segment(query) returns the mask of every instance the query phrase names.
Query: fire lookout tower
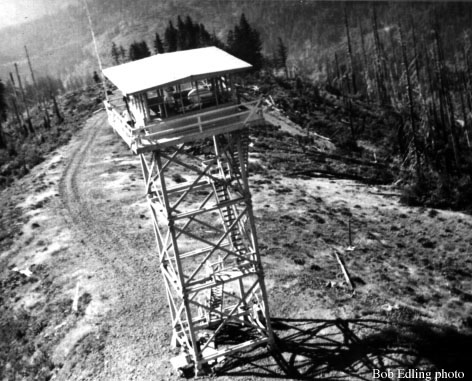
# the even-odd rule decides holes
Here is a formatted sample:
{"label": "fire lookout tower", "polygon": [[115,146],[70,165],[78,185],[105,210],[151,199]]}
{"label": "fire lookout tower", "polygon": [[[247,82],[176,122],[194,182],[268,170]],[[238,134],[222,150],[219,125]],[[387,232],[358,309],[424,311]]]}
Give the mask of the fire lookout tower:
{"label": "fire lookout tower", "polygon": [[[181,347],[182,355],[177,358],[187,366],[193,363],[198,373],[204,364],[261,344],[273,344],[267,297],[257,239],[248,180],[248,128],[261,122],[263,118],[258,102],[239,102],[232,79],[232,74],[249,69],[251,65],[215,47],[209,47],[157,55],[106,69],[102,72],[118,89],[118,96],[105,102],[109,123],[128,145],[135,154],[139,155],[158,248],[159,261],[172,319],[172,345]],[[202,154],[202,142],[207,142]]]}

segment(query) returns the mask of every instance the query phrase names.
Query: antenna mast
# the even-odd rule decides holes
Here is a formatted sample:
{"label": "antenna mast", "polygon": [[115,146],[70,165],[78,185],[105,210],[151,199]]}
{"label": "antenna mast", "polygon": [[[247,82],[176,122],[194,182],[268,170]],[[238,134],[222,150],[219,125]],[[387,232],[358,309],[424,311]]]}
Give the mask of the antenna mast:
{"label": "antenna mast", "polygon": [[89,10],[87,0],[83,0],[88,20],[90,31],[91,33],[94,46],[95,52],[99,66],[100,71],[102,79],[103,89],[104,87],[105,96],[106,100],[108,100],[108,96],[106,84],[101,60],[99,55],[98,48],[95,35]]}

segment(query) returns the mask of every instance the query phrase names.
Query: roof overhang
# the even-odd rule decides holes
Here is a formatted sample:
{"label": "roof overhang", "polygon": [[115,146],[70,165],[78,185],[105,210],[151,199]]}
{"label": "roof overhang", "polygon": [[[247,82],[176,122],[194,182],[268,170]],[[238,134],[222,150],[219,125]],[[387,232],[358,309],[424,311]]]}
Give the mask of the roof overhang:
{"label": "roof overhang", "polygon": [[125,94],[129,95],[144,92],[153,89],[165,87],[175,84],[187,82],[200,79],[243,71],[251,68],[253,66],[245,62],[216,47],[207,47],[203,48],[160,54],[108,68],[103,70],[104,75],[113,83]]}

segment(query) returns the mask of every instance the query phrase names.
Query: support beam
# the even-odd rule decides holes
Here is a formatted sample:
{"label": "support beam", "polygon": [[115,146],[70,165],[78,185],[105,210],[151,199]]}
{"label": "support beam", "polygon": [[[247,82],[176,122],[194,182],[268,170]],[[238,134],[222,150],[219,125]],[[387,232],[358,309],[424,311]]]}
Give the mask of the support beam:
{"label": "support beam", "polygon": [[[243,129],[214,137],[211,158],[191,154],[182,145],[174,148],[173,152],[156,150],[151,153],[150,163],[143,153],[141,159],[146,190],[151,207],[153,222],[172,321],[172,344],[181,346],[183,350],[192,356],[197,372],[201,371],[203,365],[221,355],[234,353],[257,344],[274,343],[270,322],[267,296],[258,247],[247,174],[247,130]],[[221,334],[233,323],[243,331],[251,331],[251,340],[225,343]],[[175,171],[183,171],[192,180],[187,184],[174,184],[171,179]]]}

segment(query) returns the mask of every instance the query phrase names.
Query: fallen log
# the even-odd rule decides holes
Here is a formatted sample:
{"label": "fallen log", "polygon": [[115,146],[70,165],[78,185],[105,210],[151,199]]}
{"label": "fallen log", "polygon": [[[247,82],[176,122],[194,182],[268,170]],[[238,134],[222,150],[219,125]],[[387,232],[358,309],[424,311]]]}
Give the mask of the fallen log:
{"label": "fallen log", "polygon": [[356,164],[383,168],[388,167],[387,163],[368,161],[359,159],[352,157],[333,154],[317,151],[315,151],[308,149],[306,155],[307,157],[316,156],[320,156],[331,159],[336,160],[342,161],[346,163]]}
{"label": "fallen log", "polygon": [[[343,180],[353,180],[367,183],[372,184],[378,183],[373,179],[365,178],[361,176],[356,175],[347,173],[343,173],[332,170],[314,169],[308,170],[303,170],[291,172],[286,175],[289,176],[296,176],[303,175],[315,177],[323,177],[333,178]],[[317,176],[317,174],[321,175],[322,176]],[[383,182],[377,182],[380,184]]]}
{"label": "fallen log", "polygon": [[[362,165],[369,166],[377,168],[388,168],[390,164],[382,162],[367,161],[348,156],[344,156],[335,154],[318,151],[313,150],[309,148],[306,148],[305,152],[301,151],[297,149],[290,149],[281,147],[277,147],[277,151],[285,152],[293,154],[302,154],[309,158],[319,158],[336,160],[341,161],[345,163]],[[267,152],[267,154],[276,155],[276,152]]]}

